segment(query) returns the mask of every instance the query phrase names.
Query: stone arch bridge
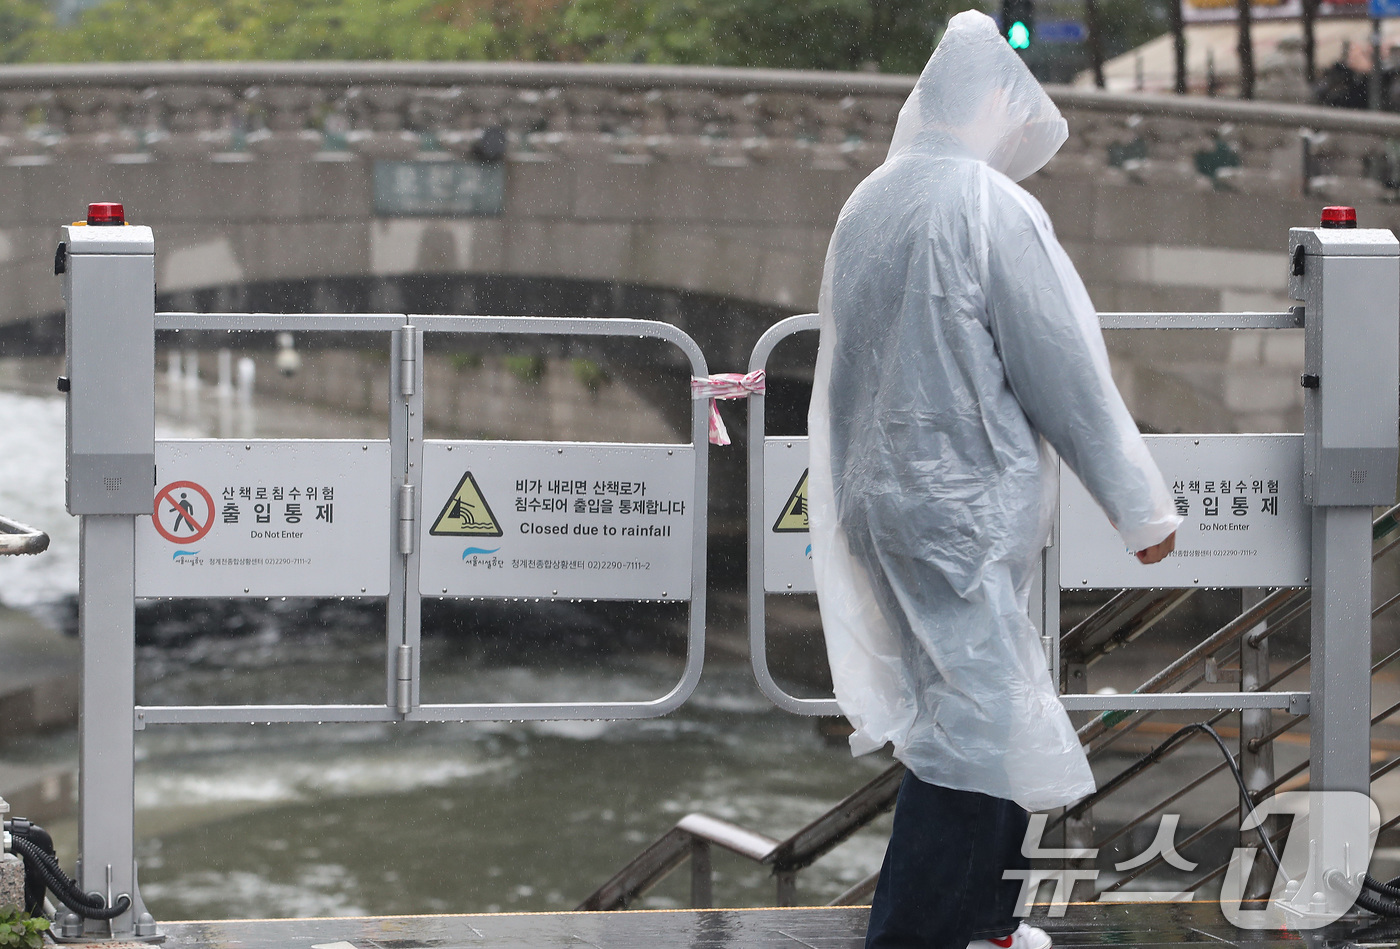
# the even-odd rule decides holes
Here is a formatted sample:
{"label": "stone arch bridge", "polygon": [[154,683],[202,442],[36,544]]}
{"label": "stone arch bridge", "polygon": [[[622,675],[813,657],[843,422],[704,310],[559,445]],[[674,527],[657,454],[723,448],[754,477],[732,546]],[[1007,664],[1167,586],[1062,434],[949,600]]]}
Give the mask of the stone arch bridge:
{"label": "stone arch bridge", "polygon": [[[89,200],[121,200],[131,219],[156,227],[161,305],[182,308],[528,313],[647,316],[677,322],[700,342],[715,370],[741,369],[758,334],[782,315],[814,309],[825,245],[838,210],[856,183],[881,161],[911,77],[725,69],[517,64],[174,63],[0,67],[0,352],[54,347],[58,293],[51,266],[56,224],[76,218]],[[1213,99],[1136,96],[1051,88],[1072,129],[1066,148],[1027,185],[1044,203],[1101,309],[1268,309],[1284,307],[1286,228],[1313,222],[1322,203],[1355,203],[1365,225],[1400,225],[1400,208],[1390,203],[1400,174],[1400,117]],[[1293,334],[1188,334],[1175,343],[1116,334],[1110,341],[1121,385],[1143,424],[1159,430],[1262,430],[1297,427],[1301,341]],[[478,162],[500,185],[492,213],[456,216],[437,206],[387,207],[375,176],[410,161],[418,175]],[[796,392],[787,414],[798,416],[806,394]]]}

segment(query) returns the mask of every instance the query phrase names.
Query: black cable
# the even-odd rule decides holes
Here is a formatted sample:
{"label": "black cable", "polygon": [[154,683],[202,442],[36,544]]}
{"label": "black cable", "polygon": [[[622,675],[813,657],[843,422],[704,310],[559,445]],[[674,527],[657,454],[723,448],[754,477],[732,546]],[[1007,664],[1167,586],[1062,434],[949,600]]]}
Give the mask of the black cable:
{"label": "black cable", "polygon": [[1363,885],[1356,897],[1356,904],[1379,916],[1392,918],[1400,917],[1400,902],[1379,894],[1368,889]]}
{"label": "black cable", "polygon": [[[1377,881],[1368,874],[1363,874],[1356,904],[1379,916],[1400,918],[1400,876],[1384,884]],[[1161,747],[1165,747],[1180,737],[1194,731],[1200,731],[1210,736],[1220,749],[1238,786],[1245,809],[1252,817],[1255,809],[1241,772],[1233,754],[1213,727],[1205,723],[1193,723],[1180,729],[1167,739]],[[1285,882],[1291,882],[1267,833],[1260,820],[1256,825],[1256,829],[1266,852]]]}
{"label": "black cable", "polygon": [[28,839],[20,836],[12,836],[12,846],[20,854],[27,864],[31,864],[44,880],[48,888],[63,905],[84,918],[98,920],[111,920],[127,912],[131,906],[131,897],[124,895],[118,898],[112,907],[107,908],[104,900],[99,894],[85,895],[74,881],[68,878],[58,863],[56,858]]}
{"label": "black cable", "polygon": [[1368,874],[1363,876],[1363,885],[1368,889],[1380,895],[1394,899],[1400,900],[1400,886],[1395,885],[1394,881],[1383,883],[1378,882]]}
{"label": "black cable", "polygon": [[[1252,799],[1236,760],[1222,738],[1211,725],[1204,723],[1193,723],[1178,730],[1164,744],[1193,731],[1200,731],[1212,738],[1224,756],[1239,789],[1244,808],[1252,817],[1255,809]],[[1263,824],[1260,820],[1256,825],[1256,830],[1266,852],[1280,874],[1284,876],[1285,882],[1290,879],[1283,870],[1281,861]]]}
{"label": "black cable", "polygon": [[1400,921],[1384,918],[1371,923],[1358,930],[1349,933],[1348,937],[1353,944],[1364,945],[1369,943],[1394,942],[1400,938]]}

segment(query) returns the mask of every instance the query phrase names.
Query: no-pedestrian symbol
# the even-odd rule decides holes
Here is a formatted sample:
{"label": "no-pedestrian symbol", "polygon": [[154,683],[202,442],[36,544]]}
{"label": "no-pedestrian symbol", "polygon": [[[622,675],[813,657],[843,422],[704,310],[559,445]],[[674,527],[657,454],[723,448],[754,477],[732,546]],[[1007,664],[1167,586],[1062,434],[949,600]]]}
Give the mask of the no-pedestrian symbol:
{"label": "no-pedestrian symbol", "polygon": [[779,516],[772,529],[774,533],[797,532],[809,532],[808,511],[808,471],[804,470],[789,498],[785,503]]}
{"label": "no-pedestrian symbol", "polygon": [[429,531],[431,536],[502,536],[502,531],[472,474],[468,470],[462,477]]}
{"label": "no-pedestrian symbol", "polygon": [[215,504],[210,493],[197,483],[189,481],[176,481],[162,488],[157,492],[153,510],[153,526],[162,537],[174,543],[189,543],[198,541],[208,534],[215,520]]}

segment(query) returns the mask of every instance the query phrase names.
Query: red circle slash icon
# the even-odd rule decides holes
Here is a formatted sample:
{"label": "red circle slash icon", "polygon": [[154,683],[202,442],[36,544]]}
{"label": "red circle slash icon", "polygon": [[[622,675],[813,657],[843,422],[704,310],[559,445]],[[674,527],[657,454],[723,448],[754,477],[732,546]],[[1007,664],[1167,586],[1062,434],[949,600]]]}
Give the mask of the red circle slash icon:
{"label": "red circle slash icon", "polygon": [[[215,520],[215,504],[210,494],[201,485],[188,481],[177,481],[157,491],[153,512],[153,527],[166,539],[174,543],[186,543],[197,542],[208,533]],[[204,513],[202,518],[189,496],[192,491],[204,501]]]}

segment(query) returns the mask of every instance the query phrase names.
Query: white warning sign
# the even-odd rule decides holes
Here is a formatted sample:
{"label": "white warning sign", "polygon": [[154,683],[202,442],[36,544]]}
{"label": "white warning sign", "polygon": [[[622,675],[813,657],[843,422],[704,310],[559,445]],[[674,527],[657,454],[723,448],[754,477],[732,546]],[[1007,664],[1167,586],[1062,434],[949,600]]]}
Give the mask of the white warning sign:
{"label": "white warning sign", "polygon": [[691,597],[695,517],[695,451],[687,445],[429,440],[423,444],[419,587],[424,596],[453,596],[687,600]]}
{"label": "white warning sign", "polygon": [[1302,435],[1146,435],[1145,440],[1164,477],[1177,513],[1183,517],[1173,553],[1157,565],[1142,565],[1125,548],[1120,536],[1077,478],[1062,463],[1060,507],[1060,579],[1063,588],[1293,587],[1309,584],[1312,509],[1302,500]]}
{"label": "white warning sign", "polygon": [[390,558],[390,459],[388,442],[323,440],[195,440],[156,441],[157,483],[151,516],[138,518],[136,533],[136,595],[140,597],[263,596],[382,596],[388,593]]}
{"label": "white warning sign", "polygon": [[816,591],[811,558],[811,539],[808,523],[808,439],[804,437],[767,437],[764,446],[764,587],[769,593],[808,593]]}

